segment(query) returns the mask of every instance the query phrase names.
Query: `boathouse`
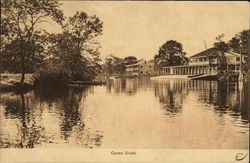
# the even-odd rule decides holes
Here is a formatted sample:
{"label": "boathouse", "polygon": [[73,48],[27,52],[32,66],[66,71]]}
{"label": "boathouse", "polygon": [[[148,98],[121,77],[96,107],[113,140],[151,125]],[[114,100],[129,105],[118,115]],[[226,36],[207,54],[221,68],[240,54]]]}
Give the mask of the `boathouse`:
{"label": "boathouse", "polygon": [[[218,65],[219,63],[218,56],[221,55],[219,51],[214,48],[211,48],[194,55],[190,57],[189,58],[189,63],[185,65],[163,67],[163,72],[161,72],[165,75],[194,75],[205,74],[216,75],[218,71]],[[225,55],[227,62],[227,70],[230,70],[234,72],[239,72],[240,68],[241,60],[240,54],[233,52],[226,52]],[[245,57],[243,58],[242,56],[242,62],[245,62],[246,58]]]}

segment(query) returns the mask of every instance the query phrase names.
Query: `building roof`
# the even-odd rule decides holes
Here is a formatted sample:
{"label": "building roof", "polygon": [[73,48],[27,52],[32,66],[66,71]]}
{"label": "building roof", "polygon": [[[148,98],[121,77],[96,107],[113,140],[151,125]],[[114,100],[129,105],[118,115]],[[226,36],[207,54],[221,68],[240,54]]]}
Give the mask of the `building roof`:
{"label": "building roof", "polygon": [[210,48],[206,50],[196,54],[188,58],[198,58],[210,56],[217,56],[218,54],[218,50],[217,50],[214,48]]}
{"label": "building roof", "polygon": [[139,60],[137,61],[139,62],[132,64],[126,65],[124,66],[128,67],[138,66],[144,63],[154,63],[152,60],[148,61],[141,59]]}
{"label": "building roof", "polygon": [[143,62],[140,60],[138,60],[137,63],[125,65],[127,67],[129,67],[138,66],[140,62]]}
{"label": "building roof", "polygon": [[[211,56],[218,56],[219,52],[217,49],[213,48],[210,48],[206,50],[196,54],[188,58],[199,58]],[[229,51],[225,53],[228,54],[236,56],[239,56],[240,54],[233,52]]]}

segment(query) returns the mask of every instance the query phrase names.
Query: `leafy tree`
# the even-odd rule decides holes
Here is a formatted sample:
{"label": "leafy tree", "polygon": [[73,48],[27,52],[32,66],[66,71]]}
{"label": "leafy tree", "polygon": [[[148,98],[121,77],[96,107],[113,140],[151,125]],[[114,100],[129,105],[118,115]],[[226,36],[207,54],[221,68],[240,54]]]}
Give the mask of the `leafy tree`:
{"label": "leafy tree", "polygon": [[109,56],[105,58],[105,63],[104,68],[107,74],[111,75],[112,74],[124,74],[126,69],[124,59],[117,57],[113,55],[109,55]]}
{"label": "leafy tree", "polygon": [[[28,43],[24,41],[17,40],[13,40],[13,41],[5,46],[4,50],[2,50],[1,55],[2,59],[1,60],[1,64],[3,69],[8,71],[17,73],[20,72],[20,69],[24,69],[23,72],[28,73],[32,73],[35,67],[42,63],[43,61],[44,56],[42,55],[43,49],[42,43],[38,45],[38,42],[30,41],[30,43]],[[22,57],[23,57],[25,62],[21,61]],[[21,55],[25,55],[26,56],[21,56]],[[30,52],[29,53],[29,54],[26,53]]]}
{"label": "leafy tree", "polygon": [[222,34],[217,37],[216,38],[216,42],[214,43],[214,47],[219,51],[224,54],[225,52],[229,51],[229,47],[227,43],[224,41],[223,40],[223,39],[225,35],[223,34]]}
{"label": "leafy tree", "polygon": [[230,49],[231,50],[237,53],[239,53],[246,56],[249,54],[249,45],[248,41],[250,36],[250,30],[243,30],[243,31],[237,34],[230,40],[228,44]]}
{"label": "leafy tree", "polygon": [[125,57],[124,60],[125,64],[127,65],[134,64],[138,62],[136,57],[132,56],[127,56],[129,57]]}
{"label": "leafy tree", "polygon": [[226,35],[222,34],[217,37],[216,38],[216,42],[214,44],[214,48],[219,52],[217,57],[218,59],[219,64],[218,69],[221,70],[225,70],[227,67],[227,59],[225,55],[225,52],[229,51],[229,47],[227,43],[224,40],[223,42],[223,37]]}
{"label": "leafy tree", "polygon": [[183,48],[182,44],[174,40],[169,40],[160,47],[157,55],[154,56],[155,63],[159,66],[157,67],[160,68],[166,66],[171,66],[182,65],[186,63],[187,61],[187,57],[186,59],[185,54],[187,53],[183,52]]}
{"label": "leafy tree", "polygon": [[[231,50],[244,56],[248,56],[250,52],[249,49],[249,44],[250,30],[244,30],[234,36],[228,43],[230,50]],[[249,60],[247,60],[246,63],[243,63],[242,66],[243,73],[246,73],[248,70]]]}
{"label": "leafy tree", "polygon": [[37,55],[41,53],[41,45],[43,45],[41,41],[41,36],[43,35],[44,31],[39,28],[43,24],[51,20],[52,20],[58,23],[61,23],[63,19],[63,12],[59,8],[60,5],[57,0],[1,0],[1,9],[2,13],[1,18],[1,27],[3,27],[1,31],[1,35],[3,39],[1,41],[1,58],[7,58],[3,61],[9,63],[13,62],[20,65],[21,75],[20,83],[24,82],[27,67],[30,63],[35,64],[35,62],[38,57]]}
{"label": "leafy tree", "polygon": [[110,54],[110,55],[105,58],[105,63],[103,67],[104,67],[104,71],[109,75],[110,75],[114,73],[114,61],[113,60],[114,56]]}
{"label": "leafy tree", "polygon": [[125,64],[123,59],[118,57],[115,57],[115,60],[114,65],[115,63],[114,69],[116,74],[124,74],[126,70]]}
{"label": "leafy tree", "polygon": [[91,80],[95,75],[96,67],[99,67],[99,63],[100,59],[99,57],[100,53],[99,52],[100,44],[96,40],[97,36],[102,35],[102,21],[98,17],[94,16],[89,16],[84,12],[77,12],[74,16],[69,18],[65,25],[63,25],[63,33],[57,34],[51,34],[49,38],[51,43],[48,53],[52,54],[52,58],[62,61],[63,66],[67,71],[69,77],[74,80]]}

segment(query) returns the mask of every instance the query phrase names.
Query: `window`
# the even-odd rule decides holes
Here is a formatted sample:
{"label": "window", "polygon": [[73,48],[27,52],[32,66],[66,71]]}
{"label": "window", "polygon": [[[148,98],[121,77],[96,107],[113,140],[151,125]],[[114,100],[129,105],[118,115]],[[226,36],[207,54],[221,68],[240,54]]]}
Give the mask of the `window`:
{"label": "window", "polygon": [[143,67],[142,65],[141,68]]}
{"label": "window", "polygon": [[143,73],[142,70],[141,73]]}
{"label": "window", "polygon": [[240,57],[236,57],[236,61],[240,61]]}

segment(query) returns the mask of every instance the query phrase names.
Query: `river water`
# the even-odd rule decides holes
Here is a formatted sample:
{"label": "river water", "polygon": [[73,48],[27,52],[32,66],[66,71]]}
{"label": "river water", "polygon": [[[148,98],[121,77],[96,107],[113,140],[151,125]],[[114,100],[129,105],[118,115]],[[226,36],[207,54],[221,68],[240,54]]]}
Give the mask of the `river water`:
{"label": "river water", "polygon": [[60,147],[64,148],[68,147],[95,148],[199,148],[212,149],[216,148],[223,149],[248,149],[249,125],[249,115],[247,103],[248,95],[246,84],[240,85],[237,83],[222,83],[215,81],[176,80],[174,79],[155,81],[148,79],[117,79],[109,81],[106,85],[100,86],[72,87],[63,89],[49,88],[45,88],[28,92],[24,94],[6,93],[1,93],[0,100],[0,148],[56,148]]}

